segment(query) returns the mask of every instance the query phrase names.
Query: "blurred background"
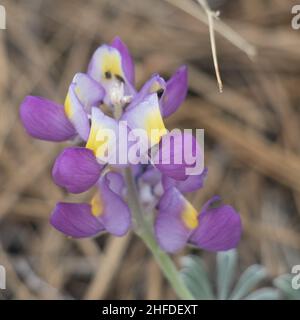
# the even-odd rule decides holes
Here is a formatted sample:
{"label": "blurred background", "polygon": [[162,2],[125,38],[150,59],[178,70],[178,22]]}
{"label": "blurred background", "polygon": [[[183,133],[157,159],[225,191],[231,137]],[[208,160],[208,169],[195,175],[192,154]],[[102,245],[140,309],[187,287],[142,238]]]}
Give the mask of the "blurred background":
{"label": "blurred background", "polygon": [[[74,240],[62,236],[49,225],[49,214],[58,200],[86,200],[90,195],[70,196],[51,181],[51,167],[58,152],[66,145],[39,141],[27,136],[20,123],[18,115],[19,104],[27,94],[38,95],[63,103],[70,81],[76,72],[85,71],[91,54],[100,44],[111,41],[118,34],[129,47],[136,62],[137,82],[138,87],[156,71],[168,79],[180,64],[189,65],[189,94],[187,100],[167,122],[168,128],[205,128],[205,160],[210,172],[204,188],[189,198],[198,210],[211,195],[220,194],[224,202],[232,204],[241,213],[244,229],[243,238],[238,248],[239,258],[237,275],[250,264],[259,263],[267,268],[270,279],[284,273],[289,273],[293,265],[300,264],[300,71],[300,32],[291,28],[291,8],[297,1],[281,0],[210,0],[211,7],[221,12],[221,20],[216,22],[216,39],[219,64],[225,92],[219,93],[214,71],[206,15],[194,0],[64,0],[7,0],[0,3],[6,7],[7,29],[0,32],[0,264],[5,266],[7,274],[7,290],[0,290],[0,299],[167,299],[176,297],[143,243],[131,233],[121,239],[106,235],[96,239]],[[196,251],[203,259],[214,284],[215,254]],[[173,258],[179,263],[181,256],[190,252],[188,248]]]}

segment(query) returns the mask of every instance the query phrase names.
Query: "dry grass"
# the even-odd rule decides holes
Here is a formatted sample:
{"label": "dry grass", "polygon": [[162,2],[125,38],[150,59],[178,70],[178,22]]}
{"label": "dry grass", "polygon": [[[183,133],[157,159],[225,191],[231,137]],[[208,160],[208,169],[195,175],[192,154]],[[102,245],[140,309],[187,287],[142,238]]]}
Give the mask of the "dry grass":
{"label": "dry grass", "polygon": [[[190,68],[190,95],[178,113],[168,120],[169,127],[204,128],[206,137],[205,152],[209,173],[206,188],[190,197],[197,208],[212,194],[221,194],[225,202],[232,203],[241,213],[244,225],[244,236],[239,248],[241,268],[253,262],[262,262],[273,276],[290,270],[291,265],[299,263],[300,235],[299,231],[300,213],[300,127],[299,123],[300,83],[300,31],[293,31],[290,26],[292,1],[226,0],[221,8],[221,19],[257,50],[255,58],[249,59],[245,42],[239,48],[221,34],[224,29],[220,24],[216,37],[219,62],[225,92],[219,94],[214,72],[207,25],[200,20],[201,10],[192,16],[187,9],[188,0],[179,9],[178,1],[146,0],[92,0],[84,1],[32,0],[28,1],[2,0],[7,12],[8,29],[0,32],[0,182],[0,263],[6,267],[8,275],[8,290],[0,292],[2,299],[87,298],[91,299],[108,298],[134,299],[139,298],[173,298],[174,294],[165,281],[145,247],[132,233],[120,240],[105,235],[102,239],[78,241],[67,239],[51,228],[47,219],[57,200],[76,198],[66,194],[51,181],[50,172],[54,158],[64,146],[33,140],[25,134],[18,118],[18,107],[25,95],[34,94],[62,102],[69,83],[75,71],[84,71],[93,50],[101,43],[108,42],[116,35],[120,35],[130,48],[137,62],[137,81],[140,86],[155,70],[168,78],[179,64],[186,63]],[[214,254],[204,253],[209,263]],[[82,200],[87,199],[89,195],[83,193]]]}

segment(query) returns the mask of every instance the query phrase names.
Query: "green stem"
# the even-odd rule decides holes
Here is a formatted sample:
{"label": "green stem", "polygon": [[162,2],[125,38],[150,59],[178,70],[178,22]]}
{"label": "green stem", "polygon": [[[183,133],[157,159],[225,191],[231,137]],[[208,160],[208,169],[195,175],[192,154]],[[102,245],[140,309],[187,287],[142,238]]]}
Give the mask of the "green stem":
{"label": "green stem", "polygon": [[160,249],[155,239],[152,228],[150,226],[144,215],[141,207],[135,182],[130,168],[125,168],[125,178],[127,183],[128,193],[128,202],[133,214],[134,221],[136,226],[136,232],[145,243],[152,253],[165,276],[168,280],[171,285],[179,298],[184,299],[194,299],[194,298],[187,288],[182,280],[176,267],[170,256]]}

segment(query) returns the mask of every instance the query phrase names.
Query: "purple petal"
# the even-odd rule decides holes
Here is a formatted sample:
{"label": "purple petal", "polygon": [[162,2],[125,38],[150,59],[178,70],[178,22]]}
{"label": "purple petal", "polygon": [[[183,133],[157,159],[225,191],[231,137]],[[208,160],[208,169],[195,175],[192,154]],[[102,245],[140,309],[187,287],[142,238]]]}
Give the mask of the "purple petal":
{"label": "purple petal", "polygon": [[[127,121],[127,125],[131,130],[138,129],[142,129],[145,134],[146,135],[138,137],[143,145],[147,147],[151,147],[159,142],[162,136],[166,134],[167,132],[160,112],[158,99],[156,94],[153,93],[147,96],[142,102],[130,109],[126,110],[122,116],[121,120]],[[139,134],[142,130],[137,130]]]}
{"label": "purple petal", "polygon": [[130,166],[135,179],[137,179],[143,174],[144,170],[144,166],[141,164],[131,164]]}
{"label": "purple petal", "polygon": [[135,80],[135,76],[134,63],[127,46],[126,45],[118,36],[116,37],[115,37],[111,43],[111,46],[115,48],[120,52],[122,60],[122,67],[124,71],[126,77],[129,82],[134,86]]}
{"label": "purple petal", "polygon": [[159,199],[164,193],[164,190],[161,182],[162,176],[159,170],[151,165],[146,165],[148,166],[144,166],[143,172],[137,177],[138,186],[141,204],[145,206],[146,210],[151,211],[157,206]]}
{"label": "purple petal", "polygon": [[160,182],[162,178],[161,172],[151,165],[149,165],[146,170],[141,176],[141,179],[146,183],[153,187],[159,183],[161,183]]}
{"label": "purple petal", "polygon": [[107,45],[102,45],[95,51],[93,55],[89,64],[87,74],[102,85],[106,92],[104,102],[109,105],[113,104],[111,100],[112,96],[116,96],[116,90],[120,96],[124,84],[124,91],[125,95],[135,94],[135,90],[132,85],[127,78],[125,72],[123,68],[122,57],[120,52],[115,48],[111,46]]}
{"label": "purple petal", "polygon": [[172,188],[165,192],[161,199],[159,203],[159,211],[156,218],[155,225],[155,233],[157,240],[159,244],[162,249],[168,252],[175,252],[183,248],[187,242],[191,234],[193,229],[190,228],[184,223],[183,214],[189,210],[194,210],[187,200],[174,188]]}
{"label": "purple petal", "polygon": [[206,215],[204,214],[208,214],[206,213],[210,211],[208,210],[211,206],[217,202],[220,202],[221,201],[221,197],[219,195],[215,195],[207,201],[203,206],[201,210],[201,214]]}
{"label": "purple petal", "polygon": [[179,191],[183,193],[187,193],[195,191],[202,188],[204,184],[204,182],[207,176],[208,170],[206,167],[201,174],[197,175],[189,175],[186,180],[181,181],[170,178],[166,176],[163,176],[162,179],[164,190],[166,190],[172,187],[176,187]]}
{"label": "purple petal", "polygon": [[[87,74],[99,83],[103,84],[106,78],[105,72],[111,71],[111,61],[115,63],[117,62],[116,70],[117,68],[119,76],[124,76],[121,64],[121,56],[118,50],[105,44],[100,46],[99,46],[93,54],[89,64]],[[110,61],[105,57],[111,57],[115,57]]]}
{"label": "purple petal", "polygon": [[138,105],[149,95],[155,93],[157,93],[158,96],[165,91],[166,85],[164,79],[157,74],[154,74],[142,87],[136,95],[132,101],[126,109],[127,111],[134,107]]}
{"label": "purple petal", "polygon": [[23,124],[27,132],[32,136],[39,139],[50,141],[64,141],[72,138],[77,134],[73,126],[66,116],[64,110],[63,106],[41,97],[27,96],[22,103],[20,107],[20,117]]}
{"label": "purple petal", "polygon": [[102,168],[102,167],[97,161],[92,151],[88,149],[79,147],[70,147],[65,149],[57,158],[52,171],[53,178],[56,184],[67,189],[70,192],[75,193],[79,193],[83,192],[87,190],[91,187],[98,181]]}
{"label": "purple petal", "polygon": [[84,73],[77,73],[74,77],[72,81],[72,82],[75,86],[75,92],[79,100],[87,113],[90,113],[91,109],[91,107],[96,106],[97,106],[101,103],[104,98],[105,94],[105,90],[104,89],[98,82],[93,79],[88,75]]}
{"label": "purple petal", "polygon": [[52,213],[50,220],[51,225],[58,230],[68,236],[76,238],[82,238],[94,236],[105,229],[97,218],[92,215],[91,210],[91,206],[87,204],[83,203],[78,204],[74,203],[58,203]]}
{"label": "purple petal", "polygon": [[204,208],[202,212],[199,216],[199,225],[197,229],[192,233],[190,240],[191,243],[209,251],[223,251],[231,249],[237,247],[241,237],[242,228],[240,215],[236,212],[234,208],[228,205],[223,205],[219,207],[215,208],[208,208],[208,204],[209,205],[217,199],[212,199]]}
{"label": "purple petal", "polygon": [[202,163],[202,152],[200,147],[195,137],[191,134],[183,132],[178,131],[174,132],[171,132],[164,136],[160,142],[158,151],[152,160],[156,167],[165,175],[176,180],[184,180],[189,177],[188,168],[195,168],[199,161]]}
{"label": "purple petal", "polygon": [[100,180],[99,184],[100,198],[103,204],[103,212],[100,214],[99,219],[104,226],[107,231],[117,236],[122,236],[127,233],[131,225],[131,214],[128,206],[122,198],[122,192],[124,188],[124,182],[123,177],[119,174],[115,172],[109,172]]}
{"label": "purple petal", "polygon": [[169,80],[166,85],[166,90],[161,100],[161,109],[163,117],[167,117],[174,113],[179,107],[185,99],[187,94],[188,88],[188,72],[186,66],[181,66],[176,72]]}
{"label": "purple petal", "polygon": [[120,174],[116,172],[111,171],[106,174],[104,178],[104,184],[109,187],[110,190],[116,194],[122,197],[125,186],[125,182],[123,176]]}
{"label": "purple petal", "polygon": [[72,83],[69,88],[69,89],[65,102],[65,112],[71,122],[82,139],[85,141],[88,139],[89,134],[90,130],[90,126],[88,116],[82,104],[76,94],[76,84]]}
{"label": "purple petal", "polygon": [[[88,140],[86,144],[86,148],[92,150],[97,158],[101,163],[114,162],[116,158],[116,153],[114,152],[119,150],[116,147],[117,140],[116,137],[118,130],[118,122],[113,118],[103,113],[99,108],[93,107],[91,114],[91,125],[90,134]],[[107,157],[106,156],[106,150],[110,150]]]}

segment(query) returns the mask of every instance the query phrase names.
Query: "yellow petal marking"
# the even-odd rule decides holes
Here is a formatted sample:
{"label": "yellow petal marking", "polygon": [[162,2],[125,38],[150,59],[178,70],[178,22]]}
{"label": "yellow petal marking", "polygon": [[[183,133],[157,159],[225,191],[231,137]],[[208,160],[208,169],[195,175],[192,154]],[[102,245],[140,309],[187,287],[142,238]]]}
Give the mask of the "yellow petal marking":
{"label": "yellow petal marking", "polygon": [[105,79],[105,74],[106,72],[110,72],[113,75],[118,75],[123,76],[123,73],[121,63],[121,58],[118,52],[117,51],[113,51],[111,52],[107,51],[103,53],[102,60],[102,69],[103,75],[102,75]]}
{"label": "yellow petal marking", "polygon": [[98,191],[93,197],[91,201],[91,211],[94,216],[97,217],[103,214],[103,205],[102,200]]}
{"label": "yellow petal marking", "polygon": [[167,129],[165,128],[164,123],[159,109],[158,107],[155,111],[151,112],[151,114],[150,115],[146,117],[146,122],[145,126],[148,137],[150,139],[151,145],[152,146],[160,142],[161,137],[167,133]]}
{"label": "yellow petal marking", "polygon": [[195,229],[198,225],[198,214],[195,208],[187,201],[186,201],[184,210],[182,213],[182,219],[187,228],[191,229]]}
{"label": "yellow petal marking", "polygon": [[96,154],[98,146],[97,136],[98,130],[99,129],[97,125],[96,127],[96,124],[92,122],[92,123],[88,140],[86,144],[86,148],[90,149],[91,150]]}
{"label": "yellow petal marking", "polygon": [[97,124],[93,123],[92,124],[89,137],[87,142],[86,147],[87,148],[93,151],[96,157],[100,158],[104,156],[106,156],[105,155],[107,151],[109,141],[113,138],[108,135],[109,132]]}
{"label": "yellow petal marking", "polygon": [[73,110],[70,97],[69,93],[68,93],[65,100],[64,107],[65,112],[68,117],[69,118],[71,119],[73,115]]}
{"label": "yellow petal marking", "polygon": [[150,93],[154,93],[160,91],[158,90],[162,89],[162,86],[160,85],[158,81],[155,81],[152,85],[150,89]]}

